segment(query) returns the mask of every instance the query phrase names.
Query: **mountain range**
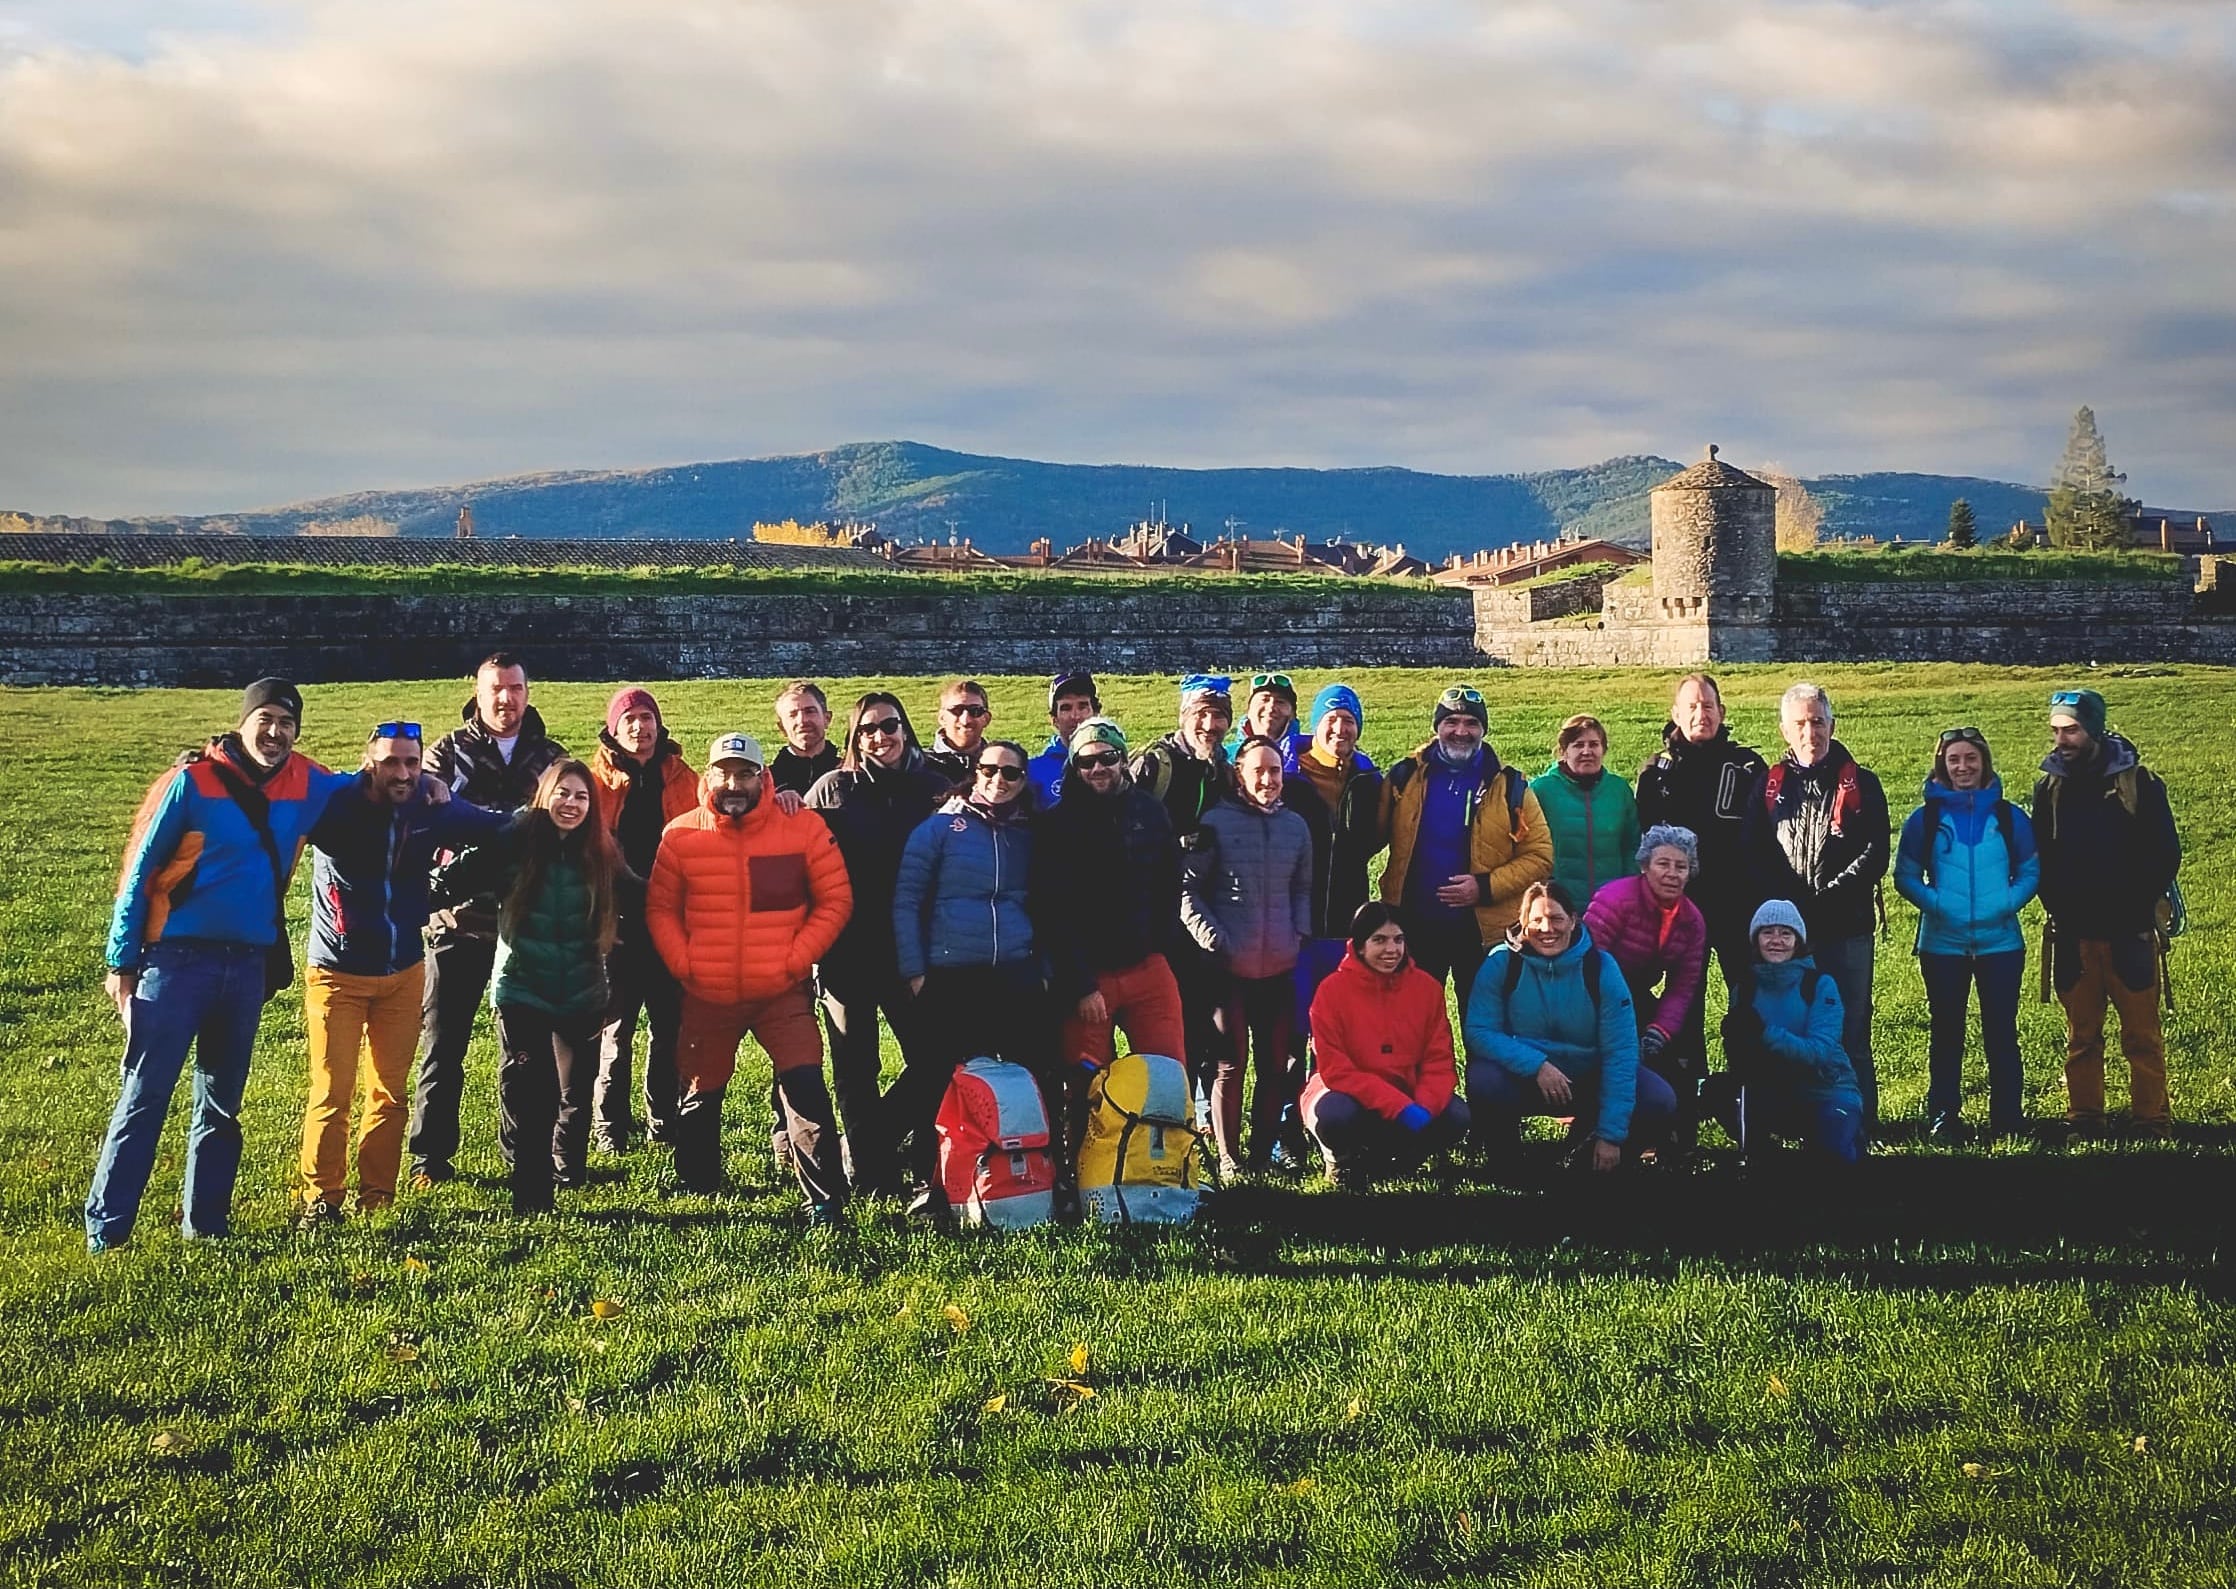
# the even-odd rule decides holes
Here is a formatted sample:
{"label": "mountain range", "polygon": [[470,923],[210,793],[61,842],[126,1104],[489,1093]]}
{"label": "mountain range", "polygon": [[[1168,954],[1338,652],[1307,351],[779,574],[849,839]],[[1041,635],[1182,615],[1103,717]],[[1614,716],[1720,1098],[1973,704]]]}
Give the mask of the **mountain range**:
{"label": "mountain range", "polygon": [[[1021,552],[1043,535],[1062,548],[1092,536],[1114,538],[1136,521],[1157,515],[1207,541],[1229,531],[1260,539],[1279,534],[1401,545],[1433,563],[1449,554],[1578,532],[1642,546],[1649,541],[1648,492],[1683,466],[1658,456],[1625,456],[1581,468],[1518,474],[1454,476],[1396,468],[1180,468],[1062,464],[954,452],[906,441],[849,444],[823,452],[630,470],[552,472],[442,487],[369,491],[242,513],[98,520],[0,513],[0,529],[168,533],[449,535],[462,505],[470,503],[480,538],[745,538],[756,521],[872,520],[895,539],[943,540],[958,534],[991,553]],[[1938,540],[1954,498],[1970,500],[1984,535],[2043,514],[2040,489],[1978,478],[1893,472],[1828,476],[1803,482],[1824,506],[1826,535]]]}

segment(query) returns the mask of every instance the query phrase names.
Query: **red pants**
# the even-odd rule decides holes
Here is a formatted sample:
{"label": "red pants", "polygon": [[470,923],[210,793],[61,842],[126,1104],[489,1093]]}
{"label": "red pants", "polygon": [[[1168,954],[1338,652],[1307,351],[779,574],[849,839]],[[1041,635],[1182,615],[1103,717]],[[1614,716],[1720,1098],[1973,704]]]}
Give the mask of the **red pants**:
{"label": "red pants", "polygon": [[677,1058],[678,1079],[684,1091],[709,1092],[725,1089],[735,1072],[738,1045],[747,1034],[758,1040],[778,1073],[809,1066],[820,1067],[823,1057],[822,1037],[806,982],[762,1000],[734,1005],[709,1004],[686,992],[683,998]]}
{"label": "red pants", "polygon": [[1185,1030],[1179,989],[1165,957],[1153,955],[1129,967],[1098,973],[1094,984],[1107,1006],[1107,1019],[1095,1023],[1083,1019],[1074,1005],[1064,1013],[1059,1057],[1069,1068],[1083,1059],[1105,1069],[1116,1060],[1115,1030],[1122,1025],[1132,1052],[1185,1060]]}

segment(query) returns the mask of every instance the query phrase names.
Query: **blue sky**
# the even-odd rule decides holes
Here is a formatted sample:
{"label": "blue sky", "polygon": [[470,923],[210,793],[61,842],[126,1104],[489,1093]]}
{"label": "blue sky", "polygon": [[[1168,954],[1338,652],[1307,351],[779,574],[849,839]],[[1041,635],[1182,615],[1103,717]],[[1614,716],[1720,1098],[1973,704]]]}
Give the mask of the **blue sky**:
{"label": "blue sky", "polygon": [[11,0],[0,33],[0,507],[104,514],[241,508],[360,488],[792,451],[884,436],[1057,460],[1524,470],[1721,442],[1729,458],[1801,473],[1900,468],[2042,480],[2077,403],[2092,403],[2132,489],[2160,506],[2236,506],[2236,8],[2193,0],[1877,4],[1583,0],[1547,4],[741,0],[391,0],[344,4]]}

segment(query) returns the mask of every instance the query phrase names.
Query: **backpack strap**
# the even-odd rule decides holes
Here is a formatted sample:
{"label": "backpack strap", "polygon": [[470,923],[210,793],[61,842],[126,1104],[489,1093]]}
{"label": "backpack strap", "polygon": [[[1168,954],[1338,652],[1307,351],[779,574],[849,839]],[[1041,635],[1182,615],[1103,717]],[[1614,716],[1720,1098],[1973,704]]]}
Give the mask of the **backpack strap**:
{"label": "backpack strap", "polygon": [[1519,987],[1523,971],[1521,951],[1517,949],[1511,952],[1503,974],[1503,995],[1510,1000]]}
{"label": "backpack strap", "polygon": [[1929,799],[1924,802],[1922,831],[1923,849],[1921,872],[1928,885],[1934,882],[1934,847],[1944,816],[1938,801]]}
{"label": "backpack strap", "polygon": [[[1583,963],[1582,977],[1596,1017],[1601,1011],[1603,964],[1606,952],[1595,947]],[[1508,962],[1503,974],[1503,993],[1509,1000],[1518,988],[1523,974],[1522,953],[1518,950],[1510,953]]]}
{"label": "backpack strap", "polygon": [[[263,791],[250,784],[221,755],[204,758],[258,838],[271,868],[274,886],[275,944],[267,954],[267,999],[293,980],[292,954],[285,908],[289,869],[282,861],[270,820],[270,801]],[[285,975],[279,973],[284,961]]]}
{"label": "backpack strap", "polygon": [[1504,776],[1507,784],[1506,799],[1509,816],[1509,838],[1518,843],[1523,833],[1523,813],[1524,798],[1527,792],[1527,783],[1518,769],[1510,765],[1504,768]]}
{"label": "backpack strap", "polygon": [[2008,863],[2008,882],[2015,885],[2020,875],[2021,863],[2016,842],[2015,821],[2015,809],[2007,799],[1998,798],[1993,809],[1994,817],[2005,847]]}
{"label": "backpack strap", "polygon": [[1805,1010],[1814,1006],[1818,989],[1826,973],[1819,968],[1812,966],[1804,969],[1800,983],[1800,991]]}

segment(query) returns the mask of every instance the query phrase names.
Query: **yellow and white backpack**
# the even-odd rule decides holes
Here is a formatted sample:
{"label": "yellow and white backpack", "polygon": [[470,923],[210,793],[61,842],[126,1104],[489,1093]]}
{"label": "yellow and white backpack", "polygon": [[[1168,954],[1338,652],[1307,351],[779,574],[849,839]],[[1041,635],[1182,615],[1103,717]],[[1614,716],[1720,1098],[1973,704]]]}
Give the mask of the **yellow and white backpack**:
{"label": "yellow and white backpack", "polygon": [[1078,1162],[1078,1184],[1083,1214],[1108,1223],[1152,1223],[1185,1221],[1195,1213],[1202,1199],[1203,1173],[1186,1068],[1179,1060],[1159,1055],[1127,1055],[1096,1076],[1090,1085],[1088,1119]]}

